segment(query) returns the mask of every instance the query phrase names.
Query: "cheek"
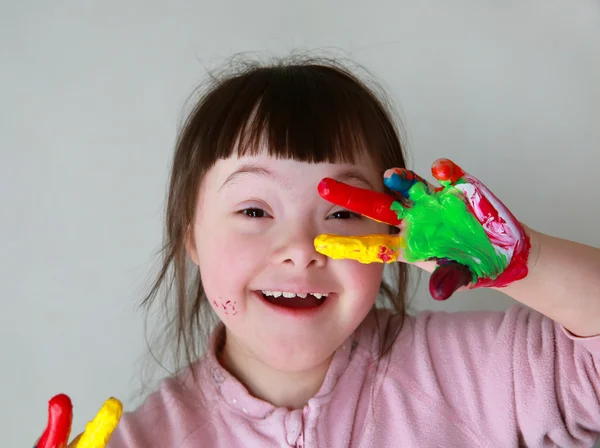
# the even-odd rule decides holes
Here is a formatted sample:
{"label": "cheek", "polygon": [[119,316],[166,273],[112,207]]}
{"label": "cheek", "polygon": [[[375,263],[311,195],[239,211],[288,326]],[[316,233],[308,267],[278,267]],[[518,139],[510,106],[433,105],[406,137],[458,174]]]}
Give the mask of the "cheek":
{"label": "cheek", "polygon": [[338,273],[343,279],[344,289],[356,293],[365,300],[370,301],[374,301],[380,286],[383,274],[383,263],[362,264],[358,262],[350,260],[335,260],[339,265]]}
{"label": "cheek", "polygon": [[245,310],[245,302],[244,298],[250,282],[259,268],[262,264],[261,255],[264,251],[259,243],[250,238],[229,234],[218,234],[212,233],[211,238],[199,245],[198,250],[199,267],[202,281],[207,297],[213,307],[220,317],[237,315]]}

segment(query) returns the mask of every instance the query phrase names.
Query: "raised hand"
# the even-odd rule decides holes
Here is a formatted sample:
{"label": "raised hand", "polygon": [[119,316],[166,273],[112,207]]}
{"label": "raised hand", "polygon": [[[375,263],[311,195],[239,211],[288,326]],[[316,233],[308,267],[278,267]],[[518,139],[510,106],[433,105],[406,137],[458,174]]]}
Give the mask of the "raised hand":
{"label": "raised hand", "polygon": [[323,179],[319,185],[319,193],[324,199],[370,218],[399,228],[399,234],[355,236],[320,235],[315,240],[316,250],[332,258],[349,258],[365,263],[403,261],[413,263],[435,261],[430,283],[430,293],[436,300],[446,300],[460,287],[503,287],[526,276],[530,242],[522,225],[492,192],[486,186],[448,159],[439,159],[432,165],[432,173],[442,186],[436,188],[411,171],[397,168],[389,169],[384,175],[384,183],[393,192],[393,196],[350,186],[331,179]]}
{"label": "raised hand", "polygon": [[58,394],[50,400],[48,406],[48,421],[47,426],[42,436],[33,448],[105,448],[122,415],[122,405],[120,401],[111,397],[104,404],[93,420],[86,425],[85,431],[67,446],[70,435],[73,413],[71,399],[65,394]]}

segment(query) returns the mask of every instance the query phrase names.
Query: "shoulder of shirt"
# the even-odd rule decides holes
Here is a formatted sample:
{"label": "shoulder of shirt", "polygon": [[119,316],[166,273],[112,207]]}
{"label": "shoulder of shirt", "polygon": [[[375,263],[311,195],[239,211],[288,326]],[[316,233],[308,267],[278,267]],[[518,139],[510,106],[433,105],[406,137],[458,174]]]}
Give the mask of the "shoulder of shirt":
{"label": "shoulder of shirt", "polygon": [[503,311],[476,310],[460,311],[443,311],[425,310],[414,313],[401,314],[389,309],[378,308],[372,311],[358,328],[356,334],[357,340],[375,356],[381,352],[382,344],[392,345],[396,351],[415,348],[415,339],[431,336],[449,337],[453,335],[460,335],[464,337],[486,336],[499,331],[506,326],[522,325],[532,322],[547,330],[556,330],[549,328],[557,324],[544,316],[519,304],[515,304]]}
{"label": "shoulder of shirt", "polygon": [[374,357],[380,352],[382,343],[393,345],[395,351],[413,350],[417,348],[416,340],[438,338],[455,338],[463,340],[488,340],[498,338],[512,338],[513,334],[529,333],[528,339],[537,336],[540,340],[546,337],[555,338],[578,345],[592,352],[600,353],[600,336],[585,338],[574,335],[558,323],[538,312],[516,302],[503,311],[480,310],[446,311],[425,310],[415,313],[401,314],[389,309],[375,309],[370,313],[357,330],[357,334],[362,346],[370,351]]}
{"label": "shoulder of shirt", "polygon": [[[187,367],[177,374],[161,380],[157,388],[146,397],[136,409],[124,413],[113,437],[118,441],[128,440],[122,445],[117,442],[116,446],[155,446],[159,439],[170,446],[181,446],[185,439],[202,428],[202,422],[209,422],[208,414],[214,411],[214,407],[210,405],[211,391],[205,390],[199,385],[207,383],[202,381],[202,377],[205,373],[202,367],[202,359],[191,367]],[[172,426],[173,421],[177,421],[176,431]],[[192,377],[192,372],[196,373],[196,378]]]}

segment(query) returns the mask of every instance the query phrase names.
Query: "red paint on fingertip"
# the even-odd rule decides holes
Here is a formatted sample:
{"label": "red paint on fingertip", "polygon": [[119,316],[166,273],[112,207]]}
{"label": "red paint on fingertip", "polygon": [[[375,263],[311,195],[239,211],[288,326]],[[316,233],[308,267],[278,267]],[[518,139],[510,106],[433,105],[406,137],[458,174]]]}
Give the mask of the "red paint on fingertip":
{"label": "red paint on fingertip", "polygon": [[325,198],[329,194],[330,186],[331,183],[336,181],[332,179],[328,178],[323,178],[319,183],[317,188],[320,195]]}
{"label": "red paint on fingertip", "polygon": [[59,394],[50,399],[48,405],[48,420],[46,428],[36,447],[37,448],[66,448],[71,431],[72,419],[72,404],[70,398],[64,394]]}
{"label": "red paint on fingertip", "polygon": [[435,161],[432,166],[432,174],[437,180],[442,181],[449,181],[452,183],[456,183],[459,179],[463,177],[465,173],[460,167],[450,160],[442,158]]}

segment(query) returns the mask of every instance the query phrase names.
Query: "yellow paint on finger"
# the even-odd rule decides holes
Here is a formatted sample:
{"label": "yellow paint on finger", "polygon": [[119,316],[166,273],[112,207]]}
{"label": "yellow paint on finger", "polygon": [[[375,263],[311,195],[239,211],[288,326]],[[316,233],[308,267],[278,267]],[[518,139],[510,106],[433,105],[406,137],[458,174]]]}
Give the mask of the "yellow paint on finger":
{"label": "yellow paint on finger", "polygon": [[110,397],[104,404],[96,415],[94,419],[87,424],[84,432],[78,442],[75,448],[105,448],[113,432],[119,423],[122,413],[122,403],[115,398]]}
{"label": "yellow paint on finger", "polygon": [[382,263],[389,263],[398,261],[400,247],[403,240],[400,236],[387,234],[379,235],[353,236],[346,236],[323,234],[316,237],[314,241],[315,250],[333,259],[350,259],[358,261],[361,263],[368,264],[377,262]]}

